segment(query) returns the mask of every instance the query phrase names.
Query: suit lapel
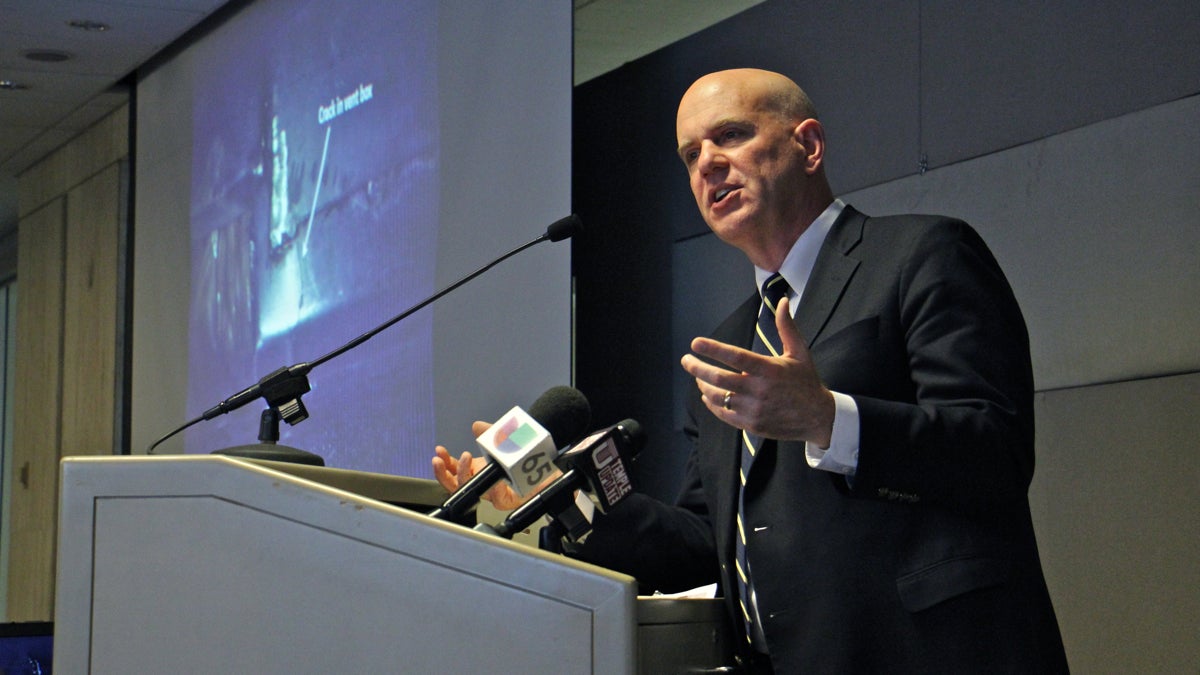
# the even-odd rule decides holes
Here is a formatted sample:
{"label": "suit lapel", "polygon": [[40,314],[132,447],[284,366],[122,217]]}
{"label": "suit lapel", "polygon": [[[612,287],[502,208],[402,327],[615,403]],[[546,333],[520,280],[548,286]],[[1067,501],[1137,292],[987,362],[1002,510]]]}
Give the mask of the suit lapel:
{"label": "suit lapel", "polygon": [[849,256],[850,251],[860,242],[866,217],[847,205],[843,212],[828,234],[819,252],[808,282],[795,315],[796,322],[810,347],[817,341],[860,263],[857,259]]}
{"label": "suit lapel", "polygon": [[[865,216],[847,206],[824,241],[796,313],[797,324],[811,346],[827,323],[860,262],[848,255],[861,239]],[[705,445],[713,450],[703,461],[711,462],[710,477],[717,477],[718,494],[715,504],[736,506],[739,486],[738,463],[741,454],[742,432],[718,420],[715,416],[705,414],[701,438],[710,433],[715,442]],[[713,333],[713,339],[751,349],[760,299],[756,292]],[[715,522],[724,522],[728,528],[718,529],[719,533],[733,533],[735,512],[732,507],[727,513],[714,514]],[[732,539],[725,537],[728,548],[732,551]]]}

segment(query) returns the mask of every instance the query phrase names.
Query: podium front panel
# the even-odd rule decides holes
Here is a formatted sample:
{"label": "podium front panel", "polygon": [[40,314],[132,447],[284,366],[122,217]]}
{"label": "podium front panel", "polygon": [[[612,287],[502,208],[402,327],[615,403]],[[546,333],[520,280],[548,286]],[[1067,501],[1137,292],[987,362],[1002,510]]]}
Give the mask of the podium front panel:
{"label": "podium front panel", "polygon": [[636,650],[635,584],[631,578],[491,537],[242,460],[205,456],[78,458],[64,459],[56,616],[55,664],[66,672],[388,672],[429,673],[495,671],[575,673],[633,673]]}

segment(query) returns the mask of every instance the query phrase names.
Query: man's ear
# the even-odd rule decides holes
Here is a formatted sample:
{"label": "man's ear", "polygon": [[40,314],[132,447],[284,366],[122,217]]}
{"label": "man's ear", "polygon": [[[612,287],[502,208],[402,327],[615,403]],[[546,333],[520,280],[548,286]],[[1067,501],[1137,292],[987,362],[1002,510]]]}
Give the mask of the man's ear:
{"label": "man's ear", "polygon": [[810,175],[814,174],[822,167],[825,144],[824,128],[818,120],[810,118],[804,120],[794,128],[794,141],[804,148],[806,159],[806,172]]}

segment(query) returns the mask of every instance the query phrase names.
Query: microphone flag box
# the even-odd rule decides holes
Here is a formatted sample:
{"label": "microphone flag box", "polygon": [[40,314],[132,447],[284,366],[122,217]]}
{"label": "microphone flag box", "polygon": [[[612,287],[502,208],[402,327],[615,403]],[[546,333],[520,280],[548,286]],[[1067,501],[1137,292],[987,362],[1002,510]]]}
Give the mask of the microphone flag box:
{"label": "microphone flag box", "polygon": [[514,489],[523,496],[551,475],[556,469],[554,463],[557,453],[555,442],[549,432],[520,407],[514,407],[477,439],[477,443],[489,457],[503,468]]}
{"label": "microphone flag box", "polygon": [[591,459],[599,482],[597,494],[604,496],[601,502],[606,511],[632,491],[632,483],[628,474],[614,438],[610,437],[605,443],[591,453]]}
{"label": "microphone flag box", "polygon": [[592,433],[562,455],[557,463],[565,470],[570,469],[578,472],[586,478],[590,493],[597,501],[602,512],[606,512],[633,490],[632,481],[626,469],[627,453],[619,425],[615,425]]}

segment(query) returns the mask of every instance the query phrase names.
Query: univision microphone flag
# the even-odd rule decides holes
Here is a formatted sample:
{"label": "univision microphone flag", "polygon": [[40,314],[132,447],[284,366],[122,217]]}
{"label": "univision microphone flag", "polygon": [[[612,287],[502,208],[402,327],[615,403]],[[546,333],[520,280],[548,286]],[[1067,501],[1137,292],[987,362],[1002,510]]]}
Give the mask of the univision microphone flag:
{"label": "univision microphone flag", "polygon": [[508,419],[502,428],[497,431],[495,439],[498,448],[504,452],[515,452],[526,446],[536,442],[538,432],[529,424],[515,416]]}
{"label": "univision microphone flag", "polygon": [[477,443],[491,459],[503,468],[509,481],[517,492],[524,495],[554,473],[556,468],[553,462],[557,455],[555,443],[549,432],[531,416],[519,407],[514,407],[486,431],[477,438]]}

